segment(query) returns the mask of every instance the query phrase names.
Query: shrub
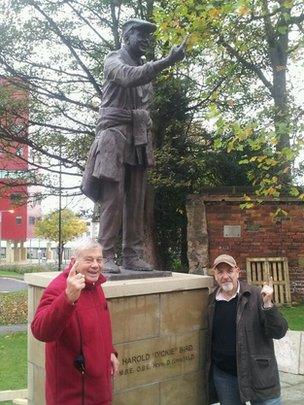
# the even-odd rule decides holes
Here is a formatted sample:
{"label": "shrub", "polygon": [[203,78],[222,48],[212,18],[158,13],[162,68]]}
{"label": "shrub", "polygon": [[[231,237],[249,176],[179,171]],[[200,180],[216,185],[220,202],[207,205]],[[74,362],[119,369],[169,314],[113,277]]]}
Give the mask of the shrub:
{"label": "shrub", "polygon": [[55,263],[51,263],[31,264],[32,263],[26,264],[7,264],[5,263],[0,265],[0,270],[10,272],[14,272],[20,274],[30,273],[55,271],[58,269],[56,264]]}
{"label": "shrub", "polygon": [[28,322],[27,321],[28,308],[27,305],[27,290],[17,291],[19,292],[5,293],[0,293],[0,325],[16,324],[20,324]]}

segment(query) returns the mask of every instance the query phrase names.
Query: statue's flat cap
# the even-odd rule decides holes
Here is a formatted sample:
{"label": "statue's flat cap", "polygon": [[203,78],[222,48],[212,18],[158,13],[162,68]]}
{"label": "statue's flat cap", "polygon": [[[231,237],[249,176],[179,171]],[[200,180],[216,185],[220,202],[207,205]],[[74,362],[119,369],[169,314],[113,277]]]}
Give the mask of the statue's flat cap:
{"label": "statue's flat cap", "polygon": [[130,29],[134,28],[135,29],[142,30],[146,32],[151,33],[155,31],[157,27],[156,26],[156,25],[147,21],[139,19],[130,19],[123,24],[122,29],[123,34],[127,33]]}

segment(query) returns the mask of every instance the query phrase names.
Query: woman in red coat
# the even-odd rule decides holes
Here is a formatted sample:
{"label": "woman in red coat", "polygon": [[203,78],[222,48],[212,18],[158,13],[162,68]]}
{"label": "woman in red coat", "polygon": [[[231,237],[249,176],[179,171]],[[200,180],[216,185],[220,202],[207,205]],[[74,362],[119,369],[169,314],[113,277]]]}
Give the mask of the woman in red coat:
{"label": "woman in red coat", "polygon": [[46,342],[45,349],[46,383],[46,405],[111,405],[112,391],[111,376],[118,374],[118,361],[112,343],[112,337],[110,316],[107,304],[101,285],[106,280],[101,273],[102,263],[102,253],[101,246],[94,241],[89,240],[81,245],[75,252],[75,257],[71,261],[70,265],[51,282],[44,292],[31,325],[32,333],[38,340]]}

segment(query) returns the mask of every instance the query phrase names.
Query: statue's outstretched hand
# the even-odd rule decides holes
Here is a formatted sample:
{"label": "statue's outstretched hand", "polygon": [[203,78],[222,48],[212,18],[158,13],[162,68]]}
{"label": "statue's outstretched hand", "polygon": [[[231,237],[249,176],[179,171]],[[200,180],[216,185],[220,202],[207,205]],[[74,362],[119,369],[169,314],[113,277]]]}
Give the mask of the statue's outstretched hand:
{"label": "statue's outstretched hand", "polygon": [[180,46],[173,46],[168,56],[170,61],[171,66],[172,65],[184,59],[184,58],[186,54],[186,49],[187,43],[189,36],[187,35],[184,39]]}

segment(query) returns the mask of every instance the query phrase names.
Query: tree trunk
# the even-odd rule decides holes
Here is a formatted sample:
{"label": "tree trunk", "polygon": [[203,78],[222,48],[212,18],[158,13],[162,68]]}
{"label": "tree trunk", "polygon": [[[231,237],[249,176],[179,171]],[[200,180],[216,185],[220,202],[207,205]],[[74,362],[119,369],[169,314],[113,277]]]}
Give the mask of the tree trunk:
{"label": "tree trunk", "polygon": [[[286,77],[288,57],[288,38],[289,28],[284,17],[282,15],[277,26],[278,36],[274,41],[269,43],[270,55],[271,62],[273,73],[273,84],[274,114],[274,124],[277,142],[277,151],[280,152],[285,148],[290,148],[290,116]],[[282,184],[285,185],[289,184],[291,180],[291,166],[289,161],[282,164],[280,178]],[[290,9],[285,9],[284,7],[282,13],[290,13]]]}
{"label": "tree trunk", "polygon": [[62,241],[60,245],[59,243],[57,248],[58,258],[58,271],[61,271],[62,269],[63,258],[64,246],[65,245]]}
{"label": "tree trunk", "polygon": [[273,94],[275,109],[274,123],[278,141],[277,147],[280,151],[285,147],[290,147],[290,121],[287,91],[286,77],[287,63],[287,38],[285,39],[281,39],[272,50],[273,83]]}
{"label": "tree trunk", "polygon": [[[185,222],[181,227],[181,234],[180,259],[183,271],[188,272],[189,268],[188,256],[187,255],[188,250],[187,235],[187,221],[185,221]],[[185,209],[185,217],[186,215],[186,207]]]}
{"label": "tree trunk", "polygon": [[148,184],[147,187],[145,202],[144,223],[144,243],[145,257],[147,261],[151,264],[157,269],[161,270],[163,268],[157,246],[155,223],[154,207],[155,195],[154,190],[152,186]]}

